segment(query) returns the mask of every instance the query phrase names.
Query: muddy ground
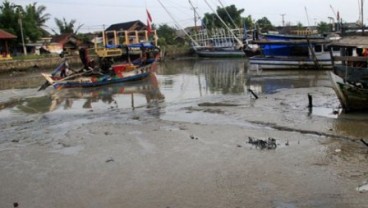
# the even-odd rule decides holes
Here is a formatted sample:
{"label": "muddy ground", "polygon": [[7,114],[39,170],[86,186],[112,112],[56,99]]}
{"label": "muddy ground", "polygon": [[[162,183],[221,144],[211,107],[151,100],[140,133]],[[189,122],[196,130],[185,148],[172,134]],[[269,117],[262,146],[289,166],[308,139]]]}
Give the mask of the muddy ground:
{"label": "muddy ground", "polygon": [[[287,207],[368,207],[368,148],[360,140],[368,135],[368,121],[323,110],[338,107],[338,101],[331,88],[325,87],[314,88],[284,89],[269,95],[261,95],[257,100],[250,96],[223,96],[193,99],[189,102],[173,103],[159,103],[153,108],[143,107],[132,110],[112,107],[108,110],[90,110],[80,114],[47,113],[41,114],[4,116],[0,122],[1,135],[0,154],[0,207],[12,207],[15,202],[21,207],[47,208],[52,207],[160,207],[164,208],[189,207]],[[260,146],[249,142],[249,137],[259,140],[275,139],[277,147]],[[307,108],[307,93],[313,96],[313,111]]]}

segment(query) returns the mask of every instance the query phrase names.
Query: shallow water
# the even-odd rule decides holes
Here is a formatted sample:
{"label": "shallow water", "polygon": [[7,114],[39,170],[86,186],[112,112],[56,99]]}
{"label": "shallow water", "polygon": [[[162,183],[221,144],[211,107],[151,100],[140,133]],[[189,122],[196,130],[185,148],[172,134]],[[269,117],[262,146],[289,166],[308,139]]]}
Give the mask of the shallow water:
{"label": "shallow water", "polygon": [[[47,115],[71,114],[84,115],[94,111],[102,113],[107,110],[122,109],[126,111],[143,112],[168,120],[196,121],[211,122],[220,119],[212,117],[220,115],[206,115],[190,110],[190,114],[186,111],[178,111],[189,106],[197,106],[198,102],[214,102],[234,100],[241,103],[246,100],[246,105],[252,105],[252,95],[249,90],[253,91],[256,95],[264,98],[288,90],[307,89],[304,96],[301,91],[293,91],[278,95],[280,99],[294,99],[280,102],[289,102],[283,104],[285,109],[280,109],[287,113],[293,113],[299,110],[304,112],[307,101],[301,98],[307,97],[308,89],[322,88],[330,88],[330,82],[326,71],[283,70],[271,71],[262,71],[248,70],[248,62],[244,59],[190,59],[188,60],[173,60],[160,63],[156,74],[148,79],[140,82],[134,83],[110,85],[96,88],[55,90],[50,88],[44,91],[36,91],[44,81],[40,74],[48,69],[32,70],[28,72],[18,72],[0,75],[0,117],[6,117],[19,116],[31,114]],[[318,97],[313,109],[308,112],[308,116],[324,117],[334,119],[330,125],[334,128],[339,129],[344,132],[352,130],[354,135],[365,135],[365,130],[360,129],[367,120],[366,114],[357,114],[343,115],[339,114],[339,104],[334,94],[326,94]],[[237,122],[228,118],[221,118],[221,122],[228,123]],[[271,102],[267,102],[272,108],[276,108]]]}

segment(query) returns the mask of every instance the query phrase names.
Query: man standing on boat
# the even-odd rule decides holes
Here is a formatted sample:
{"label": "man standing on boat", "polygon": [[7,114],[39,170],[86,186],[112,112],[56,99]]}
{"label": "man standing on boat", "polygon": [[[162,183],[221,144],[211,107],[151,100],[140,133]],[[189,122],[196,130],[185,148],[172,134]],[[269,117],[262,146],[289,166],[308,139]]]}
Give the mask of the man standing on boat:
{"label": "man standing on boat", "polygon": [[69,65],[66,57],[65,56],[65,50],[63,50],[63,52],[61,52],[59,56],[61,57],[60,66],[61,66],[60,73],[60,77],[62,78],[66,77],[69,70]]}

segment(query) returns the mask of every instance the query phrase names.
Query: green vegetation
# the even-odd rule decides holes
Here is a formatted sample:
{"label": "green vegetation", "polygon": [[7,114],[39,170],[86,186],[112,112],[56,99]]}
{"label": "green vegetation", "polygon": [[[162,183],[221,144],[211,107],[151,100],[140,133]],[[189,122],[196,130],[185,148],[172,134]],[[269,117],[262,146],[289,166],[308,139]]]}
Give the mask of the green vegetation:
{"label": "green vegetation", "polygon": [[31,41],[32,42],[39,40],[47,32],[43,29],[45,23],[49,18],[50,14],[44,13],[47,7],[41,6],[37,6],[37,3],[29,4],[24,8],[18,5],[11,3],[7,0],[5,0],[0,7],[0,28],[1,28],[17,36],[17,42],[21,42],[21,30],[20,24],[21,22],[23,31],[24,35],[25,42]]}

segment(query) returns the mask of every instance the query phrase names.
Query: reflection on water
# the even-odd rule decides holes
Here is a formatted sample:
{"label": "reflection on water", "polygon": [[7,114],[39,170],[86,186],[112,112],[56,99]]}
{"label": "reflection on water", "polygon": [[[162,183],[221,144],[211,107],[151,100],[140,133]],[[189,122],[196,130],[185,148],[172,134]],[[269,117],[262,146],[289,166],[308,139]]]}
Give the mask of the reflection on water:
{"label": "reflection on water", "polygon": [[331,85],[326,71],[298,70],[287,70],[265,71],[251,71],[251,70],[247,72],[247,84],[249,88],[258,93],[262,93],[269,94],[274,93],[280,89],[301,88],[327,86]]}
{"label": "reflection on water", "polygon": [[26,98],[14,103],[14,107],[19,111],[26,113],[42,113],[54,111],[63,111],[67,110],[75,112],[83,109],[87,109],[94,110],[92,109],[123,108],[129,108],[134,109],[138,107],[144,106],[148,108],[154,108],[164,99],[164,95],[160,91],[158,85],[157,77],[153,73],[153,75],[142,81],[131,83],[117,84],[92,88],[78,88],[58,90],[52,90],[49,95],[38,97]]}

